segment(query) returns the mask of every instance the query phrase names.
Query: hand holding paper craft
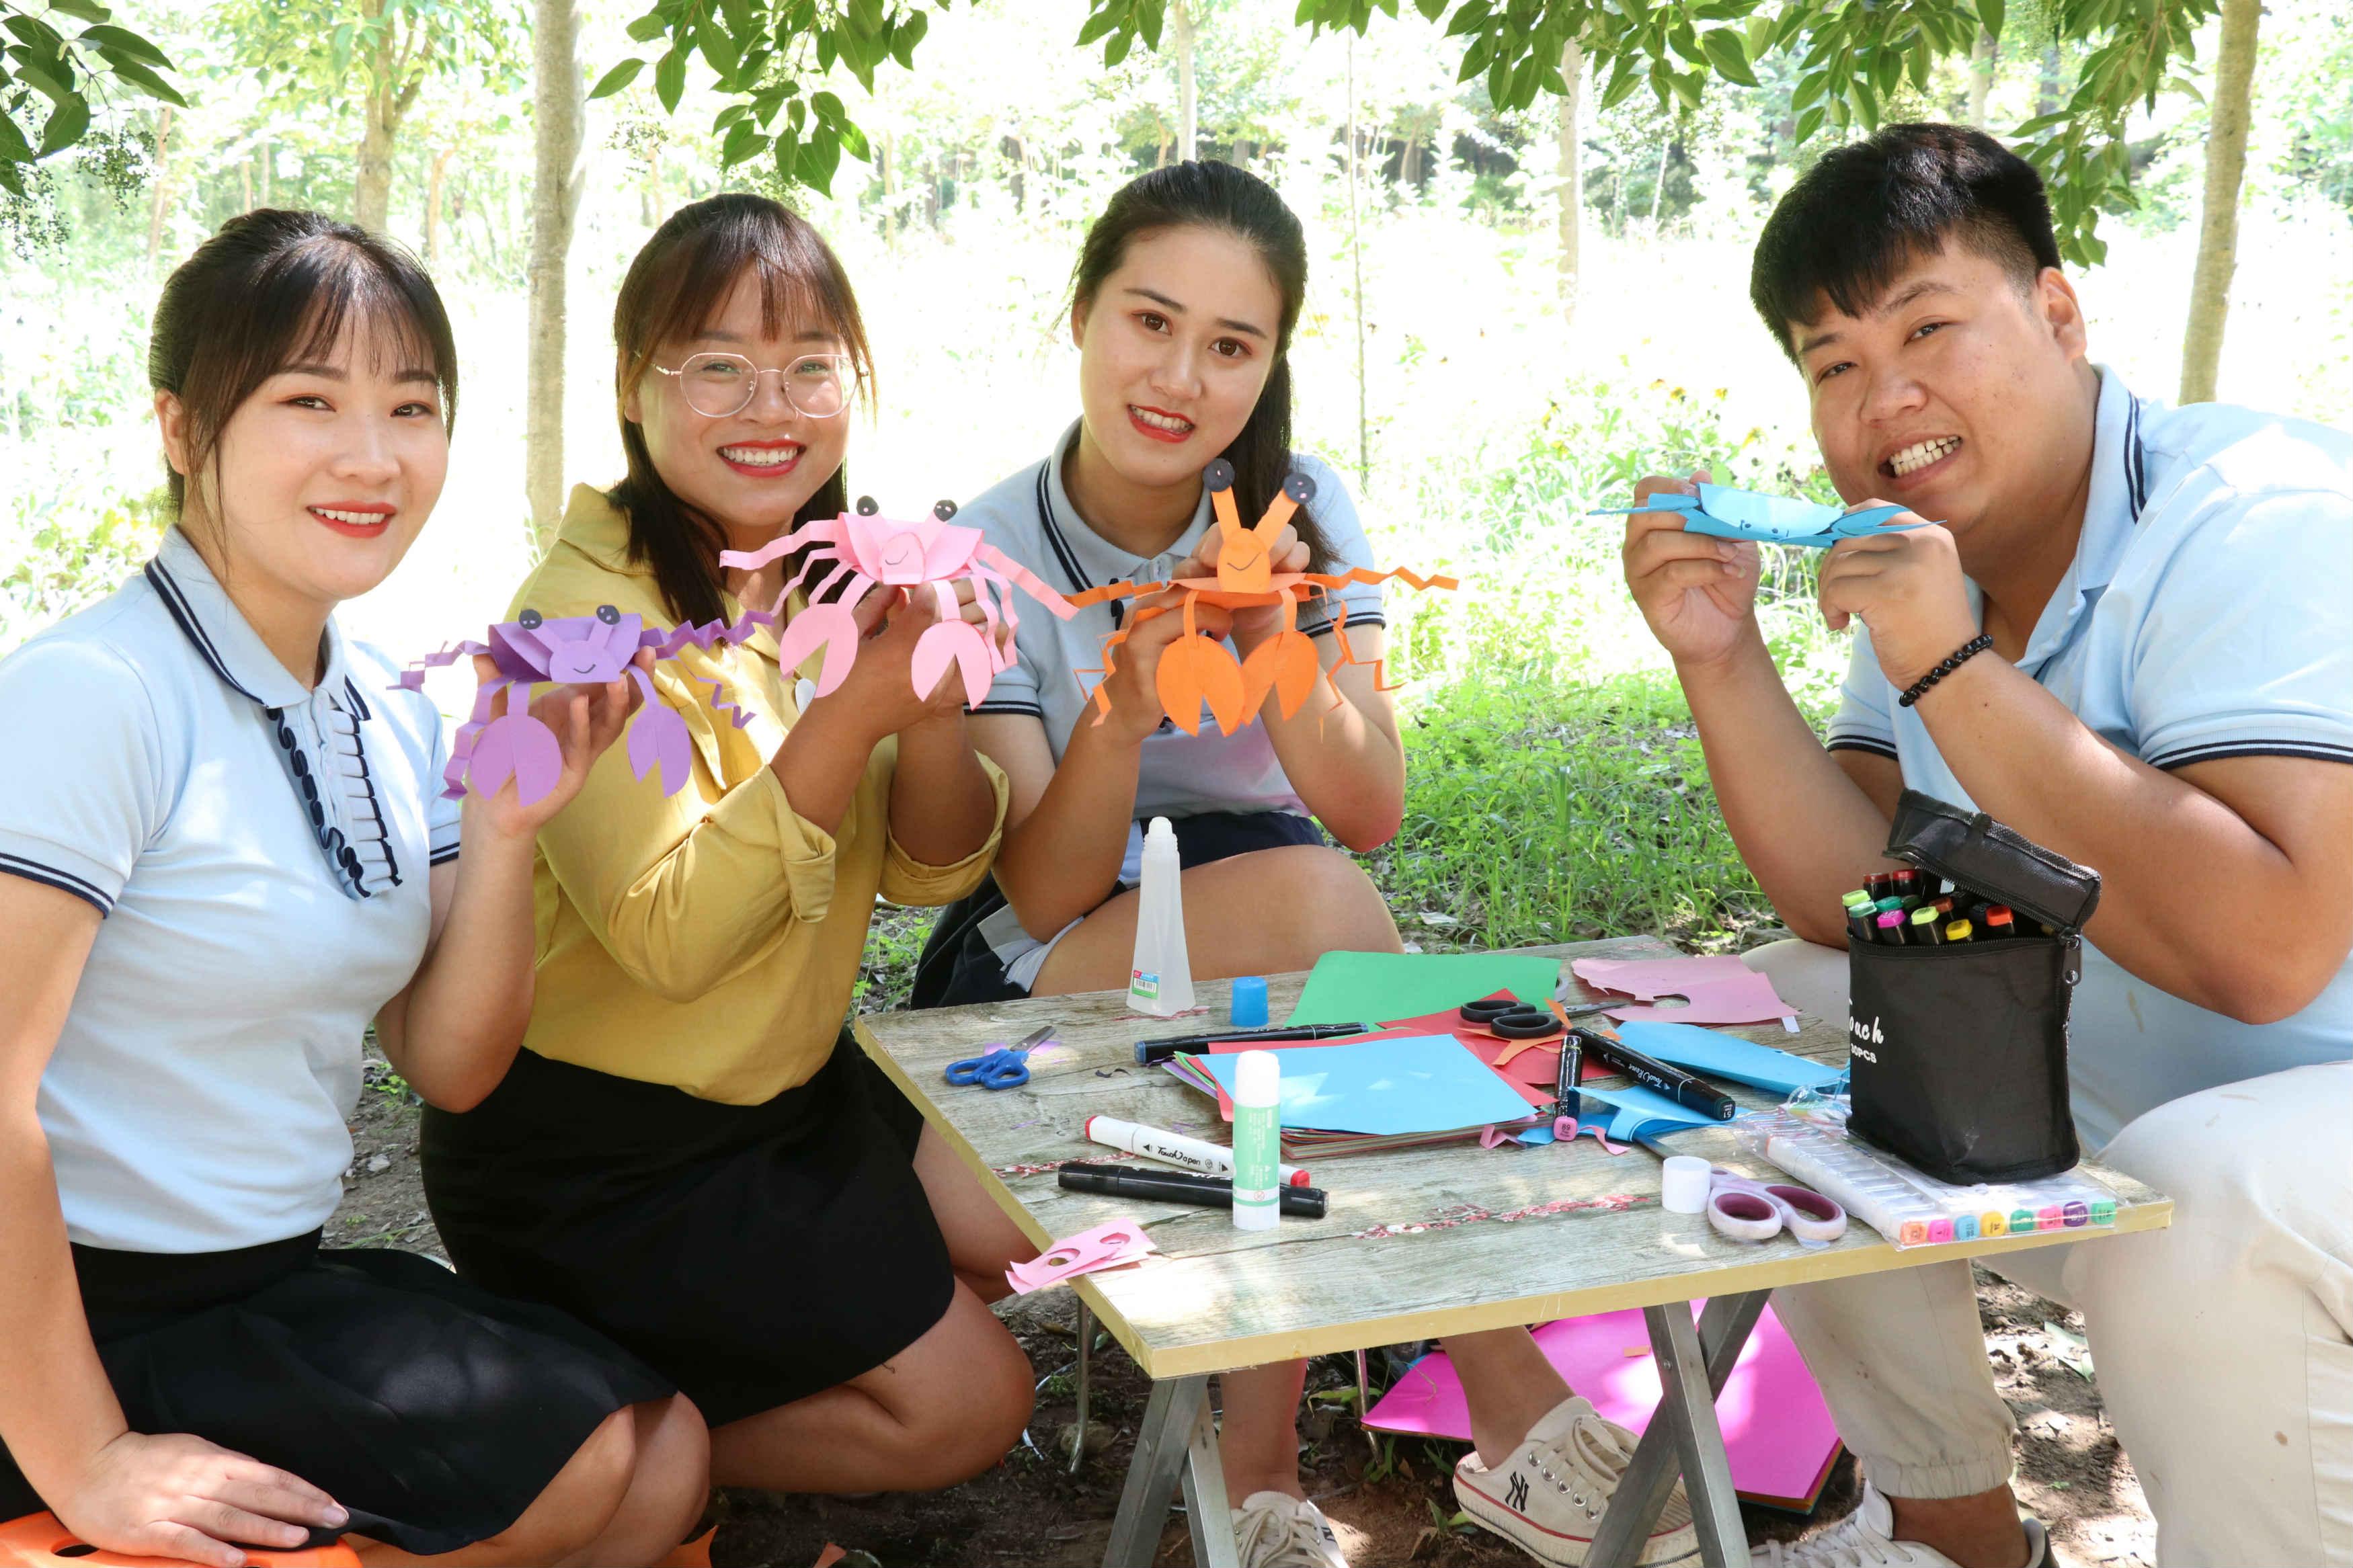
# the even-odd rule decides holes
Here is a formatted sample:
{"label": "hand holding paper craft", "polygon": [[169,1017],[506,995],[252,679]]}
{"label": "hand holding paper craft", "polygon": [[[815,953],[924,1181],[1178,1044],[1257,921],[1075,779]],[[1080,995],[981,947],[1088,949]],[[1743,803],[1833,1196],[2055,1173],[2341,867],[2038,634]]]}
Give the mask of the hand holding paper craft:
{"label": "hand holding paper craft", "polygon": [[[810,521],[754,552],[722,551],[722,565],[754,571],[796,551],[807,552],[798,570],[784,585],[770,615],[780,616],[786,598],[821,567],[828,568],[804,608],[786,621],[779,637],[778,663],[788,671],[822,648],[824,656],[815,691],[821,698],[839,689],[856,658],[861,639],[850,608],[874,585],[902,588],[911,595],[929,591],[936,599],[940,620],[923,633],[911,663],[916,696],[928,697],[952,665],[959,670],[969,704],[982,703],[994,679],[1014,661],[1010,635],[1019,625],[1013,591],[1018,587],[1063,620],[1078,607],[984,539],[981,530],[953,525],[954,501],[936,502],[930,518],[912,522],[883,519],[871,498],[860,498],[855,512]],[[983,624],[977,627],[964,620],[955,585],[969,581]]]}
{"label": "hand holding paper craft", "polygon": [[1924,521],[1890,526],[1889,520],[1904,512],[1904,508],[1885,504],[1846,512],[1843,509],[1701,481],[1697,497],[1663,491],[1633,507],[1596,509],[1588,515],[1614,515],[1639,512],[1682,512],[1685,531],[1717,537],[1827,549],[1845,539],[1934,525]]}
{"label": "hand holding paper craft", "polygon": [[[743,641],[773,618],[756,611],[732,624],[714,621],[700,626],[647,627],[641,617],[607,605],[586,616],[548,617],[528,606],[512,621],[491,626],[484,642],[462,641],[411,663],[396,682],[398,689],[420,690],[426,672],[470,656],[488,656],[496,672],[480,685],[469,720],[458,729],[444,773],[443,798],[493,794],[512,776],[520,803],[527,807],[548,795],[563,774],[563,747],[552,730],[529,711],[532,688],[538,683],[600,685],[628,678],[643,702],[627,731],[629,760],[639,780],[659,765],[666,795],[684,787],[692,760],[691,737],[681,715],[659,699],[638,655],[648,649],[655,661],[675,658],[689,645],[703,649]],[[723,685],[714,681],[713,708],[742,728],[751,717],[727,700]]]}
{"label": "hand holding paper craft", "polygon": [[[1171,721],[1188,734],[1198,734],[1205,703],[1222,733],[1230,734],[1250,724],[1272,692],[1285,719],[1295,714],[1321,677],[1339,701],[1338,686],[1324,672],[1312,638],[1296,629],[1297,606],[1315,592],[1329,595],[1350,583],[1377,583],[1395,577],[1420,589],[1457,587],[1451,576],[1426,577],[1403,568],[1380,573],[1362,568],[1336,574],[1274,572],[1268,548],[1299,507],[1313,499],[1315,488],[1306,474],[1293,472],[1256,525],[1244,525],[1233,496],[1234,470],[1222,458],[1204,470],[1220,539],[1215,578],[1179,578],[1168,583],[1115,583],[1072,596],[1074,606],[1174,590],[1176,605],[1140,605],[1103,644],[1104,676],[1116,668],[1114,650],[1143,624],[1171,612],[1181,615],[1185,634],[1159,656],[1155,695]],[[1219,642],[1198,633],[1198,610],[1202,605],[1229,609],[1278,606],[1281,628],[1240,662]],[[1346,640],[1345,605],[1331,599],[1341,664],[1360,664]],[[1107,679],[1092,692],[1100,725],[1112,710]],[[1373,661],[1377,685],[1384,679],[1381,661]]]}

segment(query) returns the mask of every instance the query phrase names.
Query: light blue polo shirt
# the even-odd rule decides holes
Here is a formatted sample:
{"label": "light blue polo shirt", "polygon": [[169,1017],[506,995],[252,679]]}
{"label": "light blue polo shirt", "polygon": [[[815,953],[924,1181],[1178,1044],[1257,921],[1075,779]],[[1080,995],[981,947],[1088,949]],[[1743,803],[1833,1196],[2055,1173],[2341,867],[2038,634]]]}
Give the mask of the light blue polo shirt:
{"label": "light blue polo shirt", "polygon": [[[2353,437],[2313,424],[2211,403],[2174,409],[2132,395],[2116,372],[2102,369],[2087,511],[2074,558],[2036,624],[2018,666],[2116,747],[2162,770],[2229,756],[2284,755],[2353,764]],[[2353,954],[2317,999],[2292,1018],[2250,1026],[2181,1000],[2127,973],[2087,942],[2070,1032],[2073,1111],[2088,1148],[2099,1150],[2137,1116],[2181,1096],[2304,1065],[2353,1059]],[[1880,670],[1866,630],[1857,626],[1852,664],[1826,745],[1894,757],[1906,786],[1974,810],[1915,709],[1904,709]]]}
{"label": "light blue polo shirt", "polygon": [[458,854],[459,803],[441,800],[442,727],[423,694],[392,689],[397,667],[326,626],[323,679],[307,690],[269,651],[176,528],[149,566],[107,599],[34,637],[0,662],[0,870],[78,896],[104,915],[37,1097],[70,1239],[84,1246],[171,1254],[233,1249],[281,1240],[322,1226],[336,1206],[353,1150],[345,1124],[360,1093],[362,1035],[379,1007],[410,982],[426,952],[430,913],[427,868]]}

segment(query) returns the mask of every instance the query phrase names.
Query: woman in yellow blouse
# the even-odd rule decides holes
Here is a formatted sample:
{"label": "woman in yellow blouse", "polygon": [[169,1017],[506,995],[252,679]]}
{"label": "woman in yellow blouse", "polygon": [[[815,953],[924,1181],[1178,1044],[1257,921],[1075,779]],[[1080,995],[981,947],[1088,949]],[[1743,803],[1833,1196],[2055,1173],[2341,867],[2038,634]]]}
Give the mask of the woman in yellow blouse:
{"label": "woman in yellow blouse", "polygon": [[[423,1165],[433,1214],[459,1271],[498,1289],[564,1305],[679,1382],[710,1422],[715,1482],[812,1492],[930,1489],[966,1479],[1015,1445],[1032,1405],[1029,1365],[986,1302],[1002,1293],[1005,1261],[1033,1252],[897,1091],[841,1034],[874,900],[942,906],[978,885],[997,849],[1007,797],[1004,775],[972,752],[954,669],[928,701],[913,693],[909,655],[936,610],[878,589],[855,612],[869,635],[844,685],[822,699],[778,665],[775,628],[656,666],[657,693],[685,719],[694,743],[691,775],[675,795],[635,776],[617,748],[538,845],[536,1005],[515,1068],[474,1111],[427,1115]],[[510,615],[641,614],[650,625],[731,621],[775,603],[790,560],[748,576],[719,567],[721,549],[754,549],[802,521],[844,510],[847,409],[867,366],[867,345],[849,280],[817,232],[774,201],[732,194],[681,208],[634,259],[617,305],[617,381],[628,477],[608,493],[575,489],[554,549],[516,595]]]}

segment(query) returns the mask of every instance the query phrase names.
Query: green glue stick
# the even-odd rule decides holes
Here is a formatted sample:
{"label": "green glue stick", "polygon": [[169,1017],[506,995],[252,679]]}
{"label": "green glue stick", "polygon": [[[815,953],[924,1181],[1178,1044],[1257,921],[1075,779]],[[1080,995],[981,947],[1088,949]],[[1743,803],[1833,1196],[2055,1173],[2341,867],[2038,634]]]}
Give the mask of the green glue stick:
{"label": "green glue stick", "polygon": [[1240,1053],[1237,1060],[1232,1129],[1233,1184],[1232,1222],[1237,1229],[1256,1230],[1276,1227],[1280,1213],[1280,1062],[1272,1052],[1254,1050]]}

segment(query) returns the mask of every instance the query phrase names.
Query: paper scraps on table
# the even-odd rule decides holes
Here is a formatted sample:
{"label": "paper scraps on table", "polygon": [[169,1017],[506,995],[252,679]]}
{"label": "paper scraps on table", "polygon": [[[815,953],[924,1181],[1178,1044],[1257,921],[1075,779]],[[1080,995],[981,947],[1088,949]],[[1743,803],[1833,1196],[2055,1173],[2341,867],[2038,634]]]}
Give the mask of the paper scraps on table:
{"label": "paper scraps on table", "polygon": [[1652,1023],[1639,1021],[1623,1022],[1617,1031],[1626,1045],[1659,1060],[1702,1074],[1787,1095],[1801,1089],[1823,1090],[1845,1076],[1843,1068],[1717,1031],[1683,1023]]}
{"label": "paper scraps on table", "polygon": [[1325,953],[1315,964],[1287,1022],[1298,1025],[1414,1017],[1457,1008],[1467,1002],[1504,992],[1540,1007],[1551,997],[1560,972],[1556,958],[1505,953],[1409,954],[1336,951]]}
{"label": "paper scraps on table", "polygon": [[1656,493],[1641,503],[1630,507],[1596,509],[1588,515],[1668,512],[1683,514],[1684,531],[1717,537],[1827,549],[1847,539],[1935,525],[1924,521],[1894,525],[1889,521],[1906,509],[1884,504],[1854,510],[1702,481],[1697,498],[1672,492]]}
{"label": "paper scraps on table", "polygon": [[[1332,1154],[1416,1146],[1473,1137],[1493,1125],[1521,1126],[1531,1118],[1531,1107],[1511,1084],[1451,1033],[1273,1048],[1282,1074],[1279,1118],[1286,1152]],[[1163,1066],[1176,1077],[1218,1097],[1229,1119],[1239,1054],[1177,1055]]]}
{"label": "paper scraps on table", "polygon": [[[869,589],[880,585],[933,598],[938,617],[918,638],[911,661],[912,687],[920,698],[930,694],[952,668],[958,671],[969,704],[978,707],[997,675],[1012,664],[1017,587],[1062,620],[1071,619],[1078,607],[1025,567],[986,542],[981,529],[951,524],[957,509],[953,500],[936,502],[930,518],[911,521],[886,519],[871,498],[860,498],[855,511],[809,521],[754,551],[722,551],[721,565],[751,572],[799,551],[799,569],[783,585],[769,614],[781,616],[789,596],[822,571],[802,608],[782,620],[776,661],[786,671],[823,652],[814,693],[821,698],[839,689],[855,661],[862,638],[852,611]],[[956,583],[969,582],[984,621],[977,626],[963,619]]]}
{"label": "paper scraps on table", "polygon": [[[1824,1401],[1795,1347],[1767,1305],[1715,1401],[1736,1488],[1746,1500],[1796,1511],[1810,1510],[1839,1450],[1839,1438]],[[1543,1324],[1532,1331],[1536,1343],[1571,1387],[1590,1399],[1602,1417],[1640,1432],[1660,1403],[1662,1385],[1641,1310],[1629,1310]],[[1367,1428],[1406,1435],[1471,1440],[1470,1420],[1460,1378],[1442,1351],[1418,1360],[1364,1417]]]}
{"label": "paper scraps on table", "polygon": [[1779,1020],[1789,1033],[1797,1032],[1797,1009],[1779,997],[1768,977],[1749,968],[1735,954],[1644,960],[1577,959],[1569,966],[1574,976],[1597,989],[1624,994],[1645,1002],[1670,995],[1688,998],[1688,1005],[1673,1007],[1638,1006],[1631,1004],[1608,1010],[1618,1020],[1690,1024],[1751,1024]]}
{"label": "paper scraps on table", "polygon": [[1024,1294],[1064,1282],[1077,1276],[1130,1265],[1158,1250],[1139,1222],[1126,1218],[1111,1221],[1073,1237],[1052,1243],[1029,1262],[1013,1264],[1007,1271],[1007,1279],[1015,1294]]}

